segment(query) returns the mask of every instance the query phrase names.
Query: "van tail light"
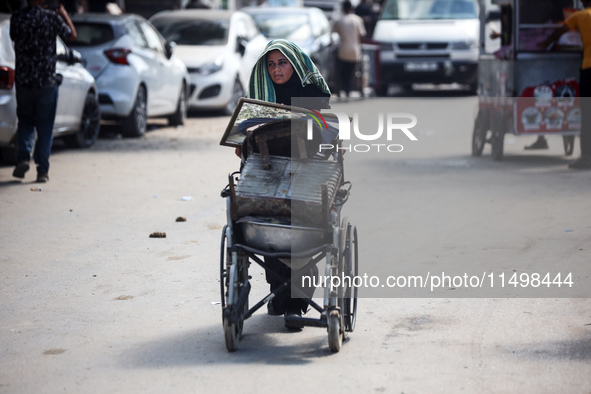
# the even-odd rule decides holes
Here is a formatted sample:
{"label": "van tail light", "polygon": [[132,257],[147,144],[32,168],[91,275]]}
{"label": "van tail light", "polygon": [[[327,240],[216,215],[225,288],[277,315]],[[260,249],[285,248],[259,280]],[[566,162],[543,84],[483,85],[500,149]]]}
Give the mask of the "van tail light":
{"label": "van tail light", "polygon": [[14,84],[15,74],[14,69],[11,68],[6,66],[0,66],[0,89],[4,89],[11,90]]}
{"label": "van tail light", "polygon": [[108,59],[112,62],[116,64],[123,65],[130,65],[127,58],[131,51],[132,50],[125,48],[112,48],[114,49],[105,50],[104,52]]}

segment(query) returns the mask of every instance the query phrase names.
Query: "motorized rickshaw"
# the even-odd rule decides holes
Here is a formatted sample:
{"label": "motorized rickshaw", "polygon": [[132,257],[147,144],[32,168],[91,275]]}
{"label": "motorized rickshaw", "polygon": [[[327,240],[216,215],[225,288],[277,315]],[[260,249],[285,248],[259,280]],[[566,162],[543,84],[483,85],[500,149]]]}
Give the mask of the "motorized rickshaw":
{"label": "motorized rickshaw", "polygon": [[[472,156],[480,156],[486,143],[491,143],[493,160],[502,160],[504,135],[508,133],[516,135],[562,135],[565,154],[572,155],[575,136],[579,134],[581,125],[578,78],[582,55],[582,45],[580,35],[573,31],[563,35],[557,43],[546,49],[539,45],[573,12],[582,7],[580,0],[492,0],[499,8],[495,10],[485,7],[485,1],[481,0],[481,52],[479,63],[478,112],[474,124],[472,142]],[[499,43],[493,52],[483,45],[492,38],[498,39]],[[500,25],[499,31],[489,28],[494,22]]]}

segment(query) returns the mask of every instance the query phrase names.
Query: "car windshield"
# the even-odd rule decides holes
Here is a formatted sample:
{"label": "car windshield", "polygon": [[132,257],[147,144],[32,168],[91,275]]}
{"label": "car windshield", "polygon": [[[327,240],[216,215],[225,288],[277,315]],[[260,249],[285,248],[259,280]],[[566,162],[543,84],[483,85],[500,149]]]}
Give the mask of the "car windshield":
{"label": "car windshield", "polygon": [[76,22],[75,26],[77,34],[77,39],[70,44],[88,46],[92,45],[99,45],[110,41],[114,39],[114,34],[112,28],[109,24],[83,23]]}
{"label": "car windshield", "polygon": [[257,13],[252,16],[264,36],[271,39],[278,39],[276,38],[286,39],[294,41],[301,41],[309,39],[312,35],[312,32],[309,20],[307,14],[279,13]]}
{"label": "car windshield", "polygon": [[226,45],[228,38],[229,22],[226,20],[183,20],[164,18],[160,18],[151,22],[154,26],[167,41],[173,41],[179,45]]}
{"label": "car windshield", "polygon": [[478,17],[476,3],[472,0],[391,0],[387,1],[382,14],[381,19],[388,20],[424,20],[469,19],[473,19]]}

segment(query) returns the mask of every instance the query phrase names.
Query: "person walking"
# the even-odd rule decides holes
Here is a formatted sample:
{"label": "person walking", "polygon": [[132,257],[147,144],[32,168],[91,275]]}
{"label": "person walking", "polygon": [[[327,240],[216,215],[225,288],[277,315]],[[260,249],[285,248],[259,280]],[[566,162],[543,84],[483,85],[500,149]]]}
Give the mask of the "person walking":
{"label": "person walking", "polygon": [[591,0],[582,0],[584,9],[575,12],[566,19],[565,24],[555,29],[547,39],[538,44],[541,48],[547,48],[554,42],[558,40],[562,35],[570,30],[575,30],[580,33],[583,45],[583,57],[579,77],[580,107],[581,105],[581,130],[580,134],[581,154],[580,158],[569,164],[568,168],[575,169],[591,169]]}
{"label": "person walking", "polygon": [[[43,183],[49,181],[49,160],[53,139],[53,130],[56,112],[60,78],[56,74],[56,39],[58,35],[65,40],[72,40],[76,38],[76,31],[62,3],[56,11],[43,8],[44,0],[28,0],[28,5],[12,14],[10,24],[10,37],[14,43],[15,53],[15,81],[18,125],[17,130],[17,164],[13,172],[14,177],[23,179],[30,167],[31,153],[34,147],[33,158],[37,167],[37,182]],[[37,132],[37,142],[34,141],[35,128]]]}
{"label": "person walking", "polygon": [[357,62],[361,59],[361,39],[366,36],[366,32],[362,18],[352,12],[353,10],[350,0],[345,0],[342,5],[343,15],[333,26],[333,31],[339,35],[340,41],[338,49],[338,64],[339,62],[341,88],[345,93],[345,97],[349,97],[350,93],[353,76]]}

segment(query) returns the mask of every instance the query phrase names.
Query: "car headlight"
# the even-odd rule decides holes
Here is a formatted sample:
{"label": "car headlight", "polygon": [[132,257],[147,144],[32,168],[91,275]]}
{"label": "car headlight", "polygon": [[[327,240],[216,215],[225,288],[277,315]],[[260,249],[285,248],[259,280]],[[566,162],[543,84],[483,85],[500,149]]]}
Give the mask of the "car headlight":
{"label": "car headlight", "polygon": [[213,74],[221,70],[223,66],[223,63],[220,58],[215,61],[210,63],[206,63],[206,64],[199,68],[198,72],[199,74],[204,76]]}
{"label": "car headlight", "polygon": [[452,42],[450,45],[450,49],[455,50],[468,50],[473,48],[476,46],[475,42],[471,41],[461,41],[457,42]]}

